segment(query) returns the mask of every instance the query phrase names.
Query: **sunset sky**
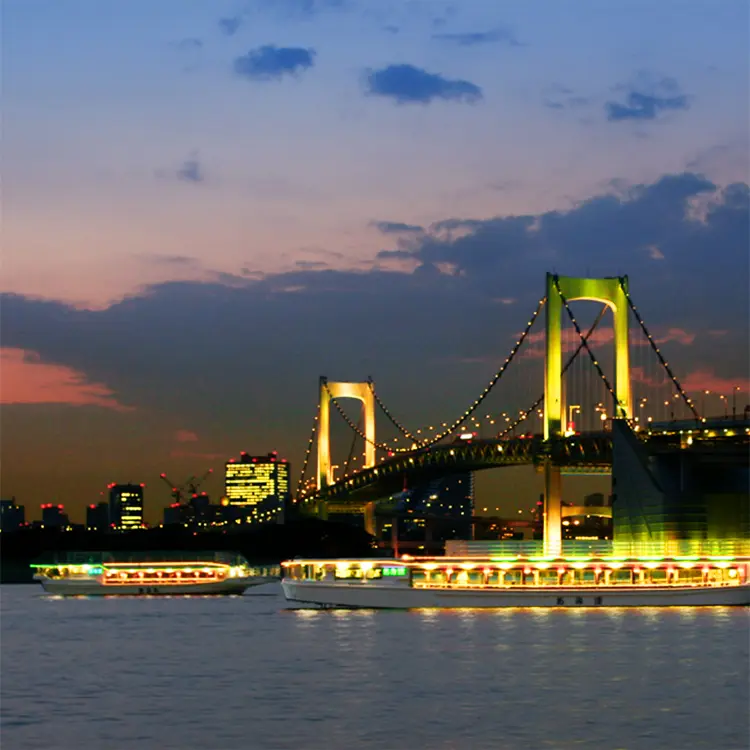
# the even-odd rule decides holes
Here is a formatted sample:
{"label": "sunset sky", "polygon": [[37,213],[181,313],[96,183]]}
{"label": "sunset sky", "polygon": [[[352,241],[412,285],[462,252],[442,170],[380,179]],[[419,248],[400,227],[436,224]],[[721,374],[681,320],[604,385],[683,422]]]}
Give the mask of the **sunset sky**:
{"label": "sunset sky", "polygon": [[[157,479],[161,470],[178,480],[214,467],[213,494],[220,495],[219,468],[229,456],[277,450],[292,461],[296,480],[314,415],[320,374],[339,381],[374,378],[378,392],[401,421],[414,428],[455,418],[472,402],[504,359],[544,292],[545,275],[628,275],[633,298],[688,390],[711,390],[710,411],[724,409],[717,396],[740,386],[742,406],[748,401],[749,271],[749,13],[747,0],[578,0],[436,1],[270,0],[228,3],[199,0],[5,0],[2,6],[3,84],[2,360],[2,497],[15,496],[35,518],[40,502],[63,502],[76,519],[110,482],[147,482],[147,518],[156,522],[169,494]],[[543,388],[539,367],[517,377],[492,409],[519,410]],[[500,479],[496,493],[506,504],[531,486],[526,479]],[[345,457],[350,445],[342,428],[336,450]]]}

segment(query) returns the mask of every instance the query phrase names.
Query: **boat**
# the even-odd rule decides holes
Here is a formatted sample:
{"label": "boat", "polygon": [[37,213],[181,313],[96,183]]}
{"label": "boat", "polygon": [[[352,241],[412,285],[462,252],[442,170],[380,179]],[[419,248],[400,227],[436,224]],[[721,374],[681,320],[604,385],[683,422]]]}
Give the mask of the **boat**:
{"label": "boat", "polygon": [[641,556],[637,557],[574,555],[555,557],[515,555],[495,555],[491,557],[414,557],[405,555],[397,559],[324,560],[296,559],[282,563],[282,588],[287,601],[328,608],[404,608],[608,607],[681,606],[750,606],[750,556],[714,555]]}
{"label": "boat", "polygon": [[88,596],[199,595],[241,595],[248,588],[279,580],[278,567],[251,567],[243,557],[224,553],[167,553],[162,554],[114,553],[74,553],[30,565],[35,570],[34,579],[40,582],[46,593],[62,596]]}

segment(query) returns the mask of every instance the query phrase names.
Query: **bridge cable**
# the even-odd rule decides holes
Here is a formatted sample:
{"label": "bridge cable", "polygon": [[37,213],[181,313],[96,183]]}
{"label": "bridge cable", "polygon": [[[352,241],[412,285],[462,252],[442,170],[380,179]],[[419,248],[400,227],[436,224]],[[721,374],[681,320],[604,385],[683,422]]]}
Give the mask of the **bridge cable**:
{"label": "bridge cable", "polygon": [[[535,411],[540,404],[544,401],[545,394],[543,392],[530,407],[521,413],[521,416],[502,432],[498,436],[498,438],[503,438]],[[585,335],[585,341],[591,337],[607,310],[607,305],[603,305],[601,310]],[[581,351],[584,347],[584,343],[581,341],[572,356],[568,359],[563,368],[561,374],[564,375],[576,359]]]}
{"label": "bridge cable", "polygon": [[370,376],[367,381],[376,402],[386,416],[403,435],[414,442],[419,444],[422,440],[414,435],[403,425],[395,418],[380,398],[375,390],[374,383]]}
{"label": "bridge cable", "polygon": [[382,443],[370,440],[353,422],[331,394],[327,385],[325,386],[335,406],[352,430],[358,433],[363,439],[376,447],[391,453],[405,453],[428,448],[437,443],[451,433],[468,417],[477,409],[500,379],[524,342],[546,301],[546,297],[542,297],[525,328],[500,369],[495,373],[482,393],[464,413],[441,433],[423,442],[416,448],[394,448]]}
{"label": "bridge cable", "polygon": [[697,421],[701,422],[703,419],[697,411],[692,400],[685,391],[662,355],[646,325],[636,308],[633,302],[629,292],[625,287],[622,279],[620,279],[620,285],[625,295],[631,310],[632,310],[651,347],[656,354],[662,366],[667,373],[680,396],[689,408]]}
{"label": "bridge cable", "polygon": [[600,377],[609,391],[613,399],[613,403],[615,410],[615,416],[619,418],[625,416],[623,406],[618,399],[615,391],[602,369],[595,355],[589,346],[587,341],[583,334],[577,321],[571,310],[567,299],[563,294],[560,288],[558,276],[554,276],[553,279],[558,293],[579,337]]}
{"label": "bridge cable", "polygon": [[[348,456],[344,465],[344,475],[348,475],[351,462],[354,455],[354,452],[358,436],[355,432],[352,436],[352,441],[350,449]],[[360,418],[357,424],[358,428],[362,427],[361,426],[362,421],[362,417],[360,414]]]}
{"label": "bridge cable", "polygon": [[319,416],[320,406],[318,405],[315,416],[313,420],[313,425],[307,447],[302,468],[298,482],[295,496],[298,503],[301,499],[301,495],[306,494],[303,489],[303,483],[313,446],[315,437],[317,431]]}

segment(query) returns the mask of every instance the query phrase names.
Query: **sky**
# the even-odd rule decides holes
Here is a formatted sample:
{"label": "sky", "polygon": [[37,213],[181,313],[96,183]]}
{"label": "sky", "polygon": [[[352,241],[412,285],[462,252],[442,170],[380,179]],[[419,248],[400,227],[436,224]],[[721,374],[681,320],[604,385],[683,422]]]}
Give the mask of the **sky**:
{"label": "sky", "polygon": [[[361,381],[371,375],[384,402],[411,429],[453,419],[471,403],[503,361],[545,291],[545,272],[574,276],[628,275],[632,296],[684,386],[693,393],[711,390],[706,407],[719,414],[733,393],[747,403],[749,323],[749,10],[746,0],[651,0],[357,2],[353,0],[263,0],[207,3],[200,0],[7,0],[2,4],[3,201],[0,348],[2,494],[30,506],[60,501],[78,518],[111,482],[145,482],[148,520],[155,521],[169,498],[157,475],[165,470],[176,482],[214,467],[211,493],[221,495],[220,468],[229,456],[277,450],[300,469],[317,403],[318,378]],[[489,413],[518,411],[543,388],[538,357],[530,350]],[[538,492],[538,478],[495,472],[481,480],[482,504],[514,508]],[[637,361],[644,395],[655,365],[641,346]],[[351,439],[340,425],[334,429],[334,454],[345,460]],[[583,317],[598,312],[580,302]]]}

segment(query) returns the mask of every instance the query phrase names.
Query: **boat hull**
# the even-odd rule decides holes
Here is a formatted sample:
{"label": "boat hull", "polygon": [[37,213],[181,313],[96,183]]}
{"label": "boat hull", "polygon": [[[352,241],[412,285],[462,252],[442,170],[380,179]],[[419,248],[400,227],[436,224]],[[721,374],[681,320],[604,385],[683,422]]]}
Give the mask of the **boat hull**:
{"label": "boat hull", "polygon": [[658,606],[750,606],[750,585],[710,586],[589,587],[559,588],[544,590],[538,588],[496,589],[491,590],[465,589],[414,588],[407,586],[332,583],[292,580],[282,580],[282,587],[286,599],[292,602],[338,608],[384,608],[393,609],[456,608],[559,607],[633,607]]}
{"label": "boat hull", "polygon": [[172,584],[163,585],[145,584],[132,584],[105,585],[95,579],[89,580],[55,579],[39,578],[40,582],[45,592],[59,596],[136,596],[241,595],[248,588],[279,580],[273,577],[260,576],[249,578],[232,578],[216,582]]}

